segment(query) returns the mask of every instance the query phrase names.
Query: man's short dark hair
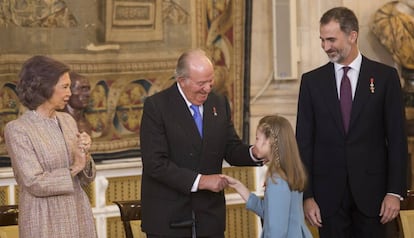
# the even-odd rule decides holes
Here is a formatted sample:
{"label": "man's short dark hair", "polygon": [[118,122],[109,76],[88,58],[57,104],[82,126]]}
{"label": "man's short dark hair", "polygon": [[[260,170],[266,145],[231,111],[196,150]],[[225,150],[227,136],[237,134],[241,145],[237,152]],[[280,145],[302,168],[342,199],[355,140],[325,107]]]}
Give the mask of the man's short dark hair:
{"label": "man's short dark hair", "polygon": [[341,31],[342,31],[347,34],[348,34],[352,31],[356,31],[358,34],[359,30],[359,25],[358,20],[356,16],[353,11],[345,7],[336,7],[331,9],[324,13],[320,20],[320,25],[325,25],[332,21],[335,21],[339,23]]}

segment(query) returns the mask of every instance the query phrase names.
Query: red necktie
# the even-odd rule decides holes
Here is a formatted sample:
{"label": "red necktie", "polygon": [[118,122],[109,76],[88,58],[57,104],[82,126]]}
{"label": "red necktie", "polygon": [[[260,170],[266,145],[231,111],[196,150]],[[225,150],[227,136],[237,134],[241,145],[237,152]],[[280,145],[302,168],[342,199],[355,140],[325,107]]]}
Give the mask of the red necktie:
{"label": "red necktie", "polygon": [[344,128],[346,133],[348,132],[349,125],[352,106],[352,91],[350,81],[347,75],[347,73],[350,68],[351,67],[343,67],[343,71],[344,71],[340,87],[340,101],[342,116]]}

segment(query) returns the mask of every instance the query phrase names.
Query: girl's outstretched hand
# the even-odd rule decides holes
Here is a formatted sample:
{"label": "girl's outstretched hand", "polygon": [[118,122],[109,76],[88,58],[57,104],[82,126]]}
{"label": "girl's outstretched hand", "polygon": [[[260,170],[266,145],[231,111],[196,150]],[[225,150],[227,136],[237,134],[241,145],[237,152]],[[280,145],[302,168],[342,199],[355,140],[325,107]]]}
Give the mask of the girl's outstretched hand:
{"label": "girl's outstretched hand", "polygon": [[240,195],[243,199],[245,201],[247,201],[250,194],[250,190],[240,181],[232,177],[223,174],[219,175],[219,176],[227,180],[228,184],[228,186],[235,189]]}
{"label": "girl's outstretched hand", "polygon": [[221,177],[227,180],[228,183],[230,187],[234,188],[234,186],[238,183],[240,183],[240,181],[234,178],[227,175],[221,174],[220,173],[220,177]]}

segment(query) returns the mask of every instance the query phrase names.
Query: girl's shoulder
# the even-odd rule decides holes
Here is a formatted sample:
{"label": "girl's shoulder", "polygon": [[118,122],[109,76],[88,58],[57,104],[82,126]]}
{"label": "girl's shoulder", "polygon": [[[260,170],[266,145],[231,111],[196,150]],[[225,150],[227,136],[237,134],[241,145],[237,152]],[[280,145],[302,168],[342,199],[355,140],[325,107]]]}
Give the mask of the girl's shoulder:
{"label": "girl's shoulder", "polygon": [[286,181],[280,178],[278,178],[275,180],[273,180],[269,178],[266,183],[265,189],[265,193],[270,194],[271,197],[272,195],[276,194],[287,194],[291,193],[291,191]]}
{"label": "girl's shoulder", "polygon": [[282,187],[286,186],[289,187],[287,181],[279,176],[278,174],[273,174],[272,177],[268,177],[266,180],[266,186],[284,186]]}

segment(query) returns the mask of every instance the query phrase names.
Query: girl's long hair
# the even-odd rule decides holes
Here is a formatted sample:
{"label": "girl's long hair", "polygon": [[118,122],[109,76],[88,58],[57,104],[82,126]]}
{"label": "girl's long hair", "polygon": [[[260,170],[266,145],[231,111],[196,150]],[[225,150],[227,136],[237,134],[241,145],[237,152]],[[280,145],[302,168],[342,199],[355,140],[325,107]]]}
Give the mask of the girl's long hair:
{"label": "girl's long hair", "polygon": [[270,140],[271,158],[268,164],[268,169],[266,174],[266,178],[271,178],[274,183],[277,175],[286,181],[292,191],[304,191],[307,181],[307,177],[305,169],[300,157],[296,140],[291,124],[286,118],[276,115],[270,115],[262,118],[259,122],[257,129],[260,131]]}

